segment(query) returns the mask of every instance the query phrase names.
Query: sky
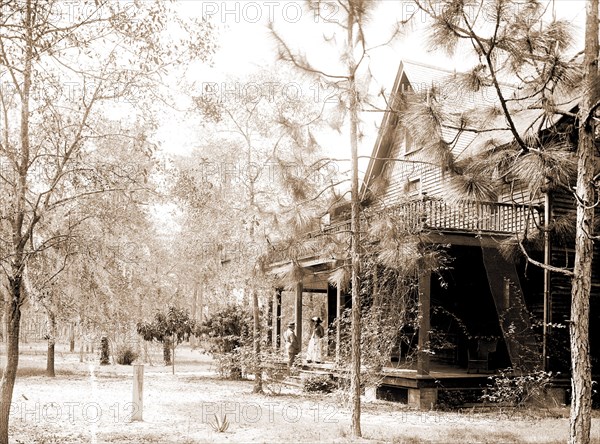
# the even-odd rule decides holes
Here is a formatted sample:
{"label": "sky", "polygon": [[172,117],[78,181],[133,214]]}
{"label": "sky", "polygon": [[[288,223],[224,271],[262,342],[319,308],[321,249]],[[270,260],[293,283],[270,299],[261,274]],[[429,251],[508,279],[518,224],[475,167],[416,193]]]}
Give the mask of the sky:
{"label": "sky", "polygon": [[[336,53],[328,50],[324,39],[335,39],[335,32],[341,32],[334,21],[342,14],[335,7],[335,2],[323,2],[322,18],[305,9],[302,0],[269,1],[233,0],[220,1],[186,0],[183,4],[188,14],[207,16],[217,28],[219,47],[213,58],[212,66],[202,65],[190,67],[191,79],[198,90],[207,84],[216,85],[217,93],[243,91],[243,87],[229,82],[229,76],[243,76],[265,67],[272,70],[282,69],[277,63],[276,45],[267,26],[270,22],[292,48],[304,53],[314,65],[335,72]],[[397,20],[408,17],[415,9],[409,1],[397,0],[381,0],[366,31],[367,39],[371,47],[378,47],[371,51],[367,61],[372,77],[369,91],[375,93],[383,89],[389,92],[397,72],[399,62],[403,59],[459,70],[466,68],[464,54],[459,53],[451,58],[437,51],[430,51],[425,47],[422,28],[427,25],[428,17],[418,12],[414,25],[392,44],[379,46],[387,42]],[[197,125],[195,121],[173,113],[158,135],[166,151],[181,154],[189,153],[199,141],[194,137],[190,137]],[[585,0],[548,0],[548,14],[554,13],[581,28],[585,17]],[[361,130],[365,135],[359,147],[359,155],[370,155],[382,117],[381,113],[363,113]],[[320,136],[319,140],[331,157],[349,158],[347,139],[331,132]],[[293,92],[314,100],[323,101],[336,91],[322,89],[310,83],[301,85],[299,91],[295,86]],[[359,166],[361,173],[365,171],[367,164],[365,159]],[[277,93],[286,93],[286,85],[281,85]],[[349,165],[339,164],[340,171],[347,169]],[[582,31],[577,38],[582,41]]]}

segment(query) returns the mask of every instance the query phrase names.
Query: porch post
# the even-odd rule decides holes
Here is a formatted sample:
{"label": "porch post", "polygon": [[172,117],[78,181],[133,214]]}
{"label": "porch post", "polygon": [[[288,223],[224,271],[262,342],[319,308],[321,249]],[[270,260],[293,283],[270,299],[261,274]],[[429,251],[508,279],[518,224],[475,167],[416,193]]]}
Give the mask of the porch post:
{"label": "porch post", "polygon": [[296,334],[298,339],[299,344],[300,352],[302,351],[302,302],[303,282],[296,283],[295,311]]}
{"label": "porch post", "polygon": [[281,288],[276,288],[273,294],[272,307],[272,344],[275,351],[276,351],[280,348],[281,322]]}
{"label": "porch post", "polygon": [[275,308],[274,304],[268,302],[267,307],[267,328],[266,343],[267,347],[272,347],[273,343],[273,330],[274,322],[273,324],[274,312],[274,308]]}
{"label": "porch post", "polygon": [[341,331],[342,325],[341,327],[342,307],[342,292],[340,283],[337,284],[336,291],[336,317],[337,321],[336,326],[336,332],[335,355],[335,361],[339,366],[340,360],[340,353],[341,335]]}
{"label": "porch post", "polygon": [[335,335],[333,332],[332,327],[336,320],[336,316],[337,310],[336,306],[337,296],[337,292],[336,287],[328,283],[327,286],[327,356],[330,357],[334,356],[335,350]]}
{"label": "porch post", "polygon": [[417,370],[417,375],[428,375],[430,372],[430,354],[425,350],[429,348],[430,314],[430,302],[431,280],[431,272],[427,271],[419,274],[419,280],[418,284],[419,290],[419,318],[418,341]]}
{"label": "porch post", "polygon": [[[542,357],[542,369],[547,371],[550,364],[548,346],[548,338],[551,333],[552,313],[551,282],[551,273],[546,267],[543,270],[543,334]],[[551,199],[548,191],[544,195],[544,265],[551,265],[551,247],[549,225],[551,214]]]}

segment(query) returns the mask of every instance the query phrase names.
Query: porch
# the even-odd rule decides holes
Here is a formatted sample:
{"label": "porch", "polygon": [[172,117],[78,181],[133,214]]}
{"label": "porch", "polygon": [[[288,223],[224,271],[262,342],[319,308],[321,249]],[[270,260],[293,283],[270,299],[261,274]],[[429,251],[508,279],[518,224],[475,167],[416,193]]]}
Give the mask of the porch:
{"label": "porch", "polygon": [[[418,278],[418,323],[415,327],[413,343],[403,345],[413,351],[413,367],[404,368],[402,344],[398,349],[399,368],[390,367],[383,372],[389,386],[414,390],[413,397],[422,389],[430,389],[433,380],[450,386],[467,387],[480,380],[486,380],[495,369],[513,366],[523,369],[538,368],[541,363],[538,356],[539,344],[533,337],[523,291],[520,282],[522,278],[514,263],[503,258],[498,249],[499,240],[515,233],[541,225],[543,212],[537,207],[512,204],[485,202],[464,202],[453,204],[438,199],[424,198],[388,209],[407,230],[421,231],[423,242],[450,244],[450,255],[455,258],[452,273],[447,278],[449,285],[444,287],[429,273],[422,273]],[[283,323],[295,321],[297,337],[303,338],[303,319],[312,317],[303,313],[303,301],[307,293],[320,294],[327,300],[326,326],[332,326],[346,308],[351,308],[350,296],[327,283],[327,274],[335,267],[337,258],[322,257],[316,252],[297,261],[305,270],[305,277],[286,296],[294,301],[293,315],[281,320],[282,289],[275,289],[272,306],[272,345],[279,350]],[[342,221],[307,234],[308,238],[327,236],[350,236],[350,222]],[[339,325],[329,331],[330,366],[339,361],[341,333]],[[536,294],[542,294],[542,276],[535,275],[530,286]],[[271,269],[275,272],[288,264],[289,260],[276,261],[273,257]],[[440,316],[441,312],[449,313],[449,317]],[[306,339],[302,345],[302,351],[306,350]]]}
{"label": "porch", "polygon": [[[469,393],[473,402],[478,402],[481,395],[491,383],[489,378],[490,374],[478,374],[468,373],[466,369],[438,363],[433,363],[429,374],[424,375],[419,373],[416,368],[388,366],[383,367],[371,380],[377,380],[377,385],[363,387],[363,393],[368,400],[380,399],[403,403],[418,409],[429,410],[435,407],[438,401],[438,395],[443,392],[458,392]],[[276,373],[273,368],[267,370],[270,376],[280,383],[297,387],[303,387],[305,379],[316,376],[327,378],[337,381],[348,380],[349,375],[346,369],[341,368],[333,363],[311,364],[302,364],[296,367],[288,374],[286,364],[282,362]]]}
{"label": "porch", "polygon": [[[463,233],[468,234],[511,235],[543,226],[543,207],[534,205],[522,205],[511,203],[465,201],[451,203],[439,198],[424,196],[424,197],[386,208],[378,208],[374,210],[375,215],[390,215],[395,217],[402,228],[410,232],[418,232],[429,231],[445,234]],[[350,220],[342,220],[321,226],[320,230],[311,231],[304,235],[305,240],[331,236],[340,237],[349,236],[351,232],[351,225]],[[275,249],[271,254],[271,267],[275,269],[289,261],[289,252],[285,249]],[[307,255],[299,259],[301,263],[312,264],[320,262],[319,252],[315,251],[313,255]],[[365,213],[360,216],[364,223],[374,215]]]}
{"label": "porch", "polygon": [[[432,410],[442,405],[453,407],[466,407],[485,406],[482,396],[494,384],[490,379],[491,374],[472,374],[463,369],[443,364],[433,363],[429,375],[420,375],[415,368],[405,367],[383,367],[371,381],[377,381],[375,385],[363,386],[362,391],[366,401],[383,400],[402,403],[419,410]],[[287,366],[282,362],[279,374],[273,381],[300,388],[304,386],[305,378],[317,376],[328,378],[334,381],[348,379],[350,374],[332,363],[301,365],[294,369],[292,375],[287,376]],[[549,407],[563,406],[567,401],[567,391],[570,386],[569,379],[555,377],[550,384],[528,402]],[[522,374],[504,372],[503,375],[509,377],[518,377]]]}

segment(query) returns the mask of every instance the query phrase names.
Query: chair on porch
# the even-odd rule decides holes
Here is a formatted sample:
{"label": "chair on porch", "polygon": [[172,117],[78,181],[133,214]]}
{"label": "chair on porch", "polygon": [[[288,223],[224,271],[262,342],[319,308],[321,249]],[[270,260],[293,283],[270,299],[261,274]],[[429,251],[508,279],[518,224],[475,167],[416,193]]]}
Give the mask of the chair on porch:
{"label": "chair on porch", "polygon": [[477,348],[473,353],[471,349],[468,350],[468,373],[476,372],[477,373],[490,371],[489,362],[490,354],[496,352],[498,341],[497,339],[477,339]]}

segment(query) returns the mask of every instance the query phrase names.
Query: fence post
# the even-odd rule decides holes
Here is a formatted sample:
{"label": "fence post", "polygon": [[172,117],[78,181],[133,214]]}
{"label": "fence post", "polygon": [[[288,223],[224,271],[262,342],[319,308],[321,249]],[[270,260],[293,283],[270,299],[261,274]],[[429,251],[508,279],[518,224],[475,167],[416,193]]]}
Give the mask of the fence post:
{"label": "fence post", "polygon": [[134,375],[133,380],[133,404],[132,421],[143,421],[142,417],[143,409],[143,386],[144,364],[137,364],[133,366],[133,371]]}

